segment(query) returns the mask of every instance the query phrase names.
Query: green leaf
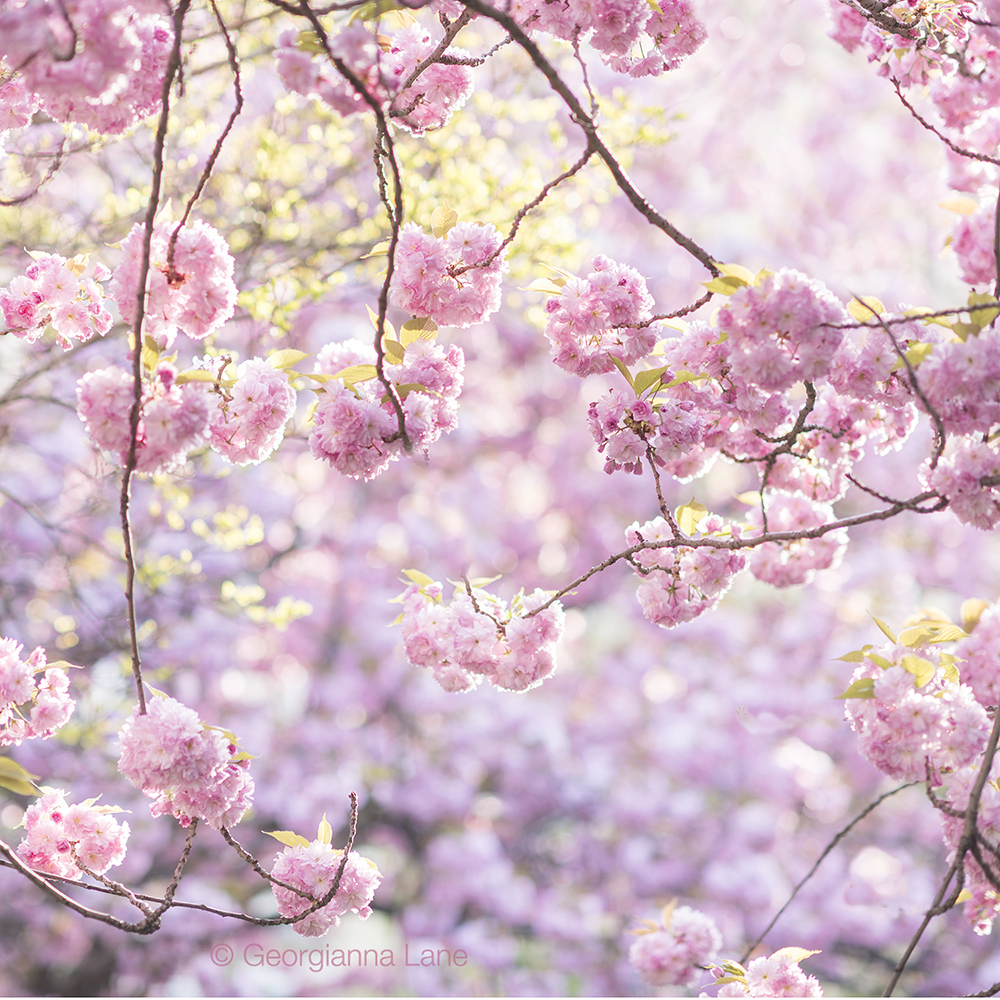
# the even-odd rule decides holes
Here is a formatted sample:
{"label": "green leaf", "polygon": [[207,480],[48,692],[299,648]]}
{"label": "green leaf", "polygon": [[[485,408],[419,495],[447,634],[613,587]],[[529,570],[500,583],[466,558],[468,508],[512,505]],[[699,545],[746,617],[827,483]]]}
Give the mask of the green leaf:
{"label": "green leaf", "polygon": [[458,223],[459,219],[458,213],[452,209],[446,204],[436,207],[431,216],[431,224],[433,235],[439,239],[445,237],[452,228]]}
{"label": "green leaf", "polygon": [[847,305],[847,310],[852,317],[859,322],[869,322],[886,311],[884,305],[875,296],[865,296],[859,297],[855,296]]}
{"label": "green leaf", "polygon": [[960,678],[959,671],[953,662],[942,664],[944,676],[948,681],[955,683],[960,683]]}
{"label": "green leaf", "polygon": [[375,365],[369,364],[361,364],[350,366],[335,373],[333,377],[341,379],[347,384],[352,385],[356,383],[370,380],[377,377],[377,370]]}
{"label": "green leaf", "polygon": [[678,898],[675,897],[664,906],[661,912],[661,919],[663,928],[669,929],[671,919],[674,910],[678,902]]}
{"label": "green leaf", "polygon": [[304,359],[311,356],[309,353],[289,348],[276,351],[267,357],[267,364],[271,367],[280,370],[285,370],[290,368]]}
{"label": "green leaf", "polygon": [[84,669],[81,665],[71,663],[64,660],[56,660],[54,661],[48,661],[44,667],[39,668],[39,671],[50,668],[56,668],[65,670],[72,669]]}
{"label": "green leaf", "polygon": [[648,370],[641,371],[636,374],[633,385],[636,395],[639,396],[648,389],[660,383],[663,374],[669,369],[666,365],[664,367]]}
{"label": "green leaf", "polygon": [[811,956],[820,953],[820,950],[809,950],[799,947],[792,946],[783,948],[773,953],[770,957],[773,958],[777,957],[786,958],[793,962],[798,963]]}
{"label": "green leaf", "polygon": [[936,665],[921,657],[911,654],[907,654],[900,659],[900,666],[915,676],[915,687],[918,689],[926,685],[933,677],[936,671]]}
{"label": "green leaf", "polygon": [[247,751],[241,751],[230,758],[230,763],[246,760],[251,760],[258,759],[256,755],[249,754]]}
{"label": "green leaf", "polygon": [[32,796],[37,794],[38,790],[31,782],[39,777],[24,769],[20,764],[7,757],[0,757],[0,786],[18,794]]}
{"label": "green leaf", "polygon": [[612,357],[612,361],[616,367],[626,379],[628,383],[634,390],[635,386],[634,380],[627,368],[621,360],[615,357]]}
{"label": "green leaf", "polygon": [[866,654],[868,660],[869,660],[884,670],[892,667],[893,663],[889,660],[881,655],[870,652]]}
{"label": "green leaf", "polygon": [[838,700],[847,699],[867,699],[874,698],[874,678],[862,678],[852,683],[842,695],[837,696]]}
{"label": "green leaf", "polygon": [[324,844],[330,844],[332,841],[332,828],[327,820],[325,812],[318,828],[317,839]]}
{"label": "green leaf", "polygon": [[664,385],[663,388],[669,388],[696,380],[706,379],[712,377],[706,373],[698,373],[682,370],[669,382]]}
{"label": "green leaf", "polygon": [[674,514],[678,526],[685,535],[693,535],[697,529],[697,525],[708,512],[707,507],[693,500],[676,508]]}
{"label": "green leaf", "polygon": [[263,833],[274,838],[286,846],[292,847],[299,846],[308,847],[311,842],[302,836],[290,831],[262,831]]}
{"label": "green leaf", "polygon": [[405,355],[405,349],[400,342],[384,337],[382,344],[384,353],[387,360],[393,364],[400,364],[404,361]]}
{"label": "green leaf", "polygon": [[402,572],[410,581],[417,584],[421,587],[425,587],[435,582],[432,578],[418,570],[410,569],[403,569]]}
{"label": "green leaf", "polygon": [[159,347],[154,339],[146,334],[143,339],[143,346],[141,354],[141,360],[146,369],[151,372],[155,370],[159,360],[161,352]]}
{"label": "green leaf", "polygon": [[210,372],[203,369],[190,369],[178,373],[175,379],[176,384],[183,384],[191,382],[203,382],[214,383],[216,380],[214,375]]}
{"label": "green leaf", "polygon": [[892,643],[896,643],[897,639],[895,635],[886,623],[883,621],[870,615],[875,623],[879,628],[889,639]]}
{"label": "green leaf", "polygon": [[958,321],[953,321],[949,326],[956,336],[959,341],[964,342],[971,336],[978,336],[981,328],[978,324],[973,322],[969,323]]}
{"label": "green leaf", "polygon": [[419,339],[432,341],[437,337],[438,328],[436,323],[428,317],[415,317],[405,322],[401,328],[399,340],[405,346]]}
{"label": "green leaf", "polygon": [[[405,400],[410,392],[419,391],[427,391],[426,387],[419,383],[406,383],[402,384],[397,384],[395,388],[400,400]],[[390,402],[390,397],[386,393],[381,401],[385,403]]]}

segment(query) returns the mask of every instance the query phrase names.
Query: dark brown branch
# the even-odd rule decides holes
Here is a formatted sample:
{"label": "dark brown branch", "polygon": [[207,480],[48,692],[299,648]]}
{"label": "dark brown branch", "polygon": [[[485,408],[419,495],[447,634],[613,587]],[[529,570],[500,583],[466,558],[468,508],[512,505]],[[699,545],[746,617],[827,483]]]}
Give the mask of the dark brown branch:
{"label": "dark brown branch", "polygon": [[704,249],[680,231],[663,216],[655,210],[636,188],[613,153],[600,137],[595,123],[548,59],[512,16],[482,0],[463,0],[465,6],[500,24],[525,51],[569,109],[573,120],[587,135],[588,148],[592,145],[612,174],[618,187],[640,214],[698,260],[714,277],[720,273],[715,261]]}
{"label": "dark brown branch", "polygon": [[137,464],[138,432],[142,402],[142,330],[145,313],[146,289],[151,260],[151,246],[156,214],[158,209],[164,168],[164,152],[169,116],[170,89],[181,64],[182,31],[184,19],[192,0],[180,0],[174,14],[174,43],[165,72],[161,93],[161,109],[154,144],[154,158],[151,191],[145,217],[142,256],[138,274],[136,316],[133,328],[133,373],[134,395],[129,417],[129,445],[120,493],[120,513],[126,564],[126,578],[125,593],[132,667],[137,693],[140,714],[147,713],[138,644],[134,589],[135,575],[135,561],[129,512],[131,479]]}

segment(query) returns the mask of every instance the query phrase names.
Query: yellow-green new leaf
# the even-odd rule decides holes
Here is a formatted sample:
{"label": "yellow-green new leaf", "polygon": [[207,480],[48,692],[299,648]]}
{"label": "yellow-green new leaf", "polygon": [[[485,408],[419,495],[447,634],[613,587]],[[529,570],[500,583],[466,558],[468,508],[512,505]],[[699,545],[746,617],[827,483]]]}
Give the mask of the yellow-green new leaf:
{"label": "yellow-green new leaf", "polygon": [[638,397],[648,389],[659,384],[664,373],[668,370],[667,366],[649,370],[639,371],[634,378],[634,389]]}
{"label": "yellow-green new leaf", "polygon": [[409,580],[417,584],[421,587],[424,587],[434,583],[434,580],[426,574],[414,569],[403,569],[402,572]]}
{"label": "yellow-green new leaf", "polygon": [[796,963],[798,963],[811,956],[820,953],[820,950],[809,950],[799,947],[791,946],[780,949],[771,955],[772,959],[776,957],[784,958]]}
{"label": "yellow-green new leaf", "polygon": [[729,295],[750,284],[750,282],[734,275],[726,275],[724,274],[707,282],[702,282],[703,286],[710,292]]}
{"label": "yellow-green new leaf", "polygon": [[332,828],[327,820],[325,812],[318,828],[317,839],[324,844],[330,844],[332,841]]}
{"label": "yellow-green new leaf", "polygon": [[867,659],[871,661],[884,670],[892,667],[893,663],[886,658],[878,654],[868,652],[866,655]]}
{"label": "yellow-green new leaf", "polygon": [[852,683],[842,695],[837,696],[838,700],[849,699],[867,699],[874,698],[874,678],[862,678]]}
{"label": "yellow-green new leaf", "polygon": [[850,315],[859,322],[870,322],[885,311],[885,307],[880,300],[873,296],[853,297],[848,304],[847,308]]}
{"label": "yellow-green new leaf", "polygon": [[401,326],[399,340],[405,347],[419,339],[432,341],[437,337],[438,328],[436,323],[428,317],[417,317],[409,320]]}
{"label": "yellow-green new leaf", "polygon": [[289,348],[279,350],[268,356],[267,363],[270,367],[280,370],[285,370],[290,368],[304,359],[311,356],[309,353]]}
{"label": "yellow-green new leaf", "polygon": [[190,369],[178,373],[174,381],[178,384],[183,384],[191,382],[201,382],[214,383],[216,380],[215,376],[209,371],[201,369]]}
{"label": "yellow-green new leaf", "polygon": [[350,366],[335,373],[333,377],[341,379],[347,384],[353,384],[370,380],[377,377],[377,370],[375,365],[369,364],[360,364]]}
{"label": "yellow-green new leaf", "polygon": [[839,661],[850,662],[854,663],[859,662],[863,662],[865,658],[865,653],[861,650],[854,650],[834,659]]}
{"label": "yellow-green new leaf", "polygon": [[939,203],[939,206],[955,213],[965,215],[971,215],[979,209],[979,202],[969,197],[955,196],[947,199]]}
{"label": "yellow-green new leaf", "polygon": [[900,666],[915,676],[915,687],[919,689],[927,684],[933,677],[936,671],[936,665],[924,658],[911,654],[901,657]]}
{"label": "yellow-green new leaf", "polygon": [[959,672],[954,662],[941,664],[945,678],[949,681],[955,683],[960,683],[960,677]]}
{"label": "yellow-green new leaf", "polygon": [[71,663],[64,660],[57,660],[55,661],[48,661],[45,667],[39,668],[39,671],[50,668],[57,668],[65,670],[72,669],[84,669],[81,665]]}
{"label": "yellow-green new leaf", "polygon": [[748,285],[754,284],[755,279],[754,274],[747,268],[741,265],[735,264],[717,264],[718,268],[723,275],[741,280]]}
{"label": "yellow-green new leaf", "polygon": [[698,373],[682,370],[669,382],[664,385],[663,388],[671,388],[688,382],[710,378],[710,375],[706,373]]}
{"label": "yellow-green new leaf", "polygon": [[366,259],[378,256],[384,256],[388,254],[390,244],[390,240],[384,240],[374,245],[371,250],[366,254],[362,255],[361,259]]}
{"label": "yellow-green new leaf", "polygon": [[431,218],[431,223],[433,235],[439,239],[445,237],[452,228],[458,223],[459,219],[458,213],[445,204],[434,209]]}
{"label": "yellow-green new leaf", "polygon": [[[930,343],[915,343],[908,348],[904,353],[906,359],[912,367],[917,368],[928,357],[932,354],[934,345]],[[900,357],[896,362],[890,371],[894,371],[904,367],[905,363]]]}
{"label": "yellow-green new leaf", "polygon": [[669,929],[670,924],[673,912],[678,902],[678,898],[675,897],[664,906],[661,912],[661,917],[662,925],[665,929]]}
{"label": "yellow-green new leaf", "polygon": [[897,643],[897,638],[887,624],[883,621],[871,615],[870,616],[874,622],[879,628],[889,639],[893,643]]}
{"label": "yellow-green new leaf", "polygon": [[990,602],[982,599],[973,598],[965,601],[961,604],[960,614],[962,626],[966,633],[971,633],[977,625],[984,611],[990,606]]}
{"label": "yellow-green new leaf", "polygon": [[693,535],[697,528],[698,523],[708,514],[708,508],[692,499],[693,500],[675,509],[675,519],[680,530],[686,535]]}
{"label": "yellow-green new leaf", "polygon": [[900,634],[898,638],[899,643],[910,648],[916,648],[922,645],[927,641],[932,639],[935,634],[935,630],[923,625],[903,630]]}
{"label": "yellow-green new leaf", "polygon": [[382,345],[386,359],[392,364],[401,364],[405,358],[405,349],[400,342],[384,337]]}
{"label": "yellow-green new leaf", "polygon": [[0,757],[0,786],[18,794],[32,796],[37,795],[38,789],[31,782],[39,777],[29,772],[12,759],[5,757]]}
{"label": "yellow-green new leaf", "polygon": [[930,643],[938,643],[954,641],[968,637],[968,633],[954,624],[950,624],[935,630]]}
{"label": "yellow-green new leaf", "polygon": [[967,303],[971,306],[986,306],[986,308],[969,309],[971,321],[982,327],[989,325],[1000,313],[998,306],[998,301],[996,297],[987,293],[970,292]]}
{"label": "yellow-green new leaf", "polygon": [[611,360],[619,371],[625,378],[630,386],[634,389],[634,381],[628,369],[620,359],[613,357]]}
{"label": "yellow-green new leaf", "polygon": [[[388,337],[395,339],[396,335],[393,325],[386,318],[383,323],[383,334]],[[366,305],[366,307],[371,323],[377,331],[379,328],[379,321],[378,314],[371,307]]]}
{"label": "yellow-green new leaf", "polygon": [[299,846],[308,847],[311,843],[308,839],[291,831],[261,831],[274,838],[286,846],[292,847]]}
{"label": "yellow-green new leaf", "polygon": [[524,290],[542,292],[549,295],[560,296],[563,292],[564,279],[539,278],[532,281]]}

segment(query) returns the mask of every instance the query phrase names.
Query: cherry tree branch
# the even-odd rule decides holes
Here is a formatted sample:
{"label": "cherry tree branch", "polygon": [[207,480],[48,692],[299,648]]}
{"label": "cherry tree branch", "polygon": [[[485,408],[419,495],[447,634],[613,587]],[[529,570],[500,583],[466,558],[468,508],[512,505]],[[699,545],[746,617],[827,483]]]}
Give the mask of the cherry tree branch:
{"label": "cherry tree branch", "polygon": [[531,38],[510,14],[494,7],[482,0],[461,0],[466,7],[500,24],[528,55],[569,109],[573,120],[587,136],[588,148],[592,144],[597,154],[604,162],[612,174],[618,187],[640,214],[698,260],[714,276],[721,274],[715,261],[704,249],[680,231],[654,208],[637,189],[614,154],[601,138],[596,124],[552,64]]}
{"label": "cherry tree branch", "polygon": [[129,510],[131,480],[137,465],[138,433],[142,403],[142,331],[147,291],[146,287],[151,263],[151,246],[156,214],[158,209],[164,169],[164,152],[170,109],[170,90],[181,64],[182,28],[192,0],[179,0],[177,8],[173,11],[174,39],[172,50],[165,70],[161,94],[161,108],[154,143],[154,155],[151,191],[145,217],[142,255],[138,273],[136,315],[133,327],[133,378],[134,394],[129,416],[129,444],[120,493],[120,514],[126,565],[125,591],[131,660],[140,714],[147,713],[138,643],[134,589],[135,577],[135,560]]}

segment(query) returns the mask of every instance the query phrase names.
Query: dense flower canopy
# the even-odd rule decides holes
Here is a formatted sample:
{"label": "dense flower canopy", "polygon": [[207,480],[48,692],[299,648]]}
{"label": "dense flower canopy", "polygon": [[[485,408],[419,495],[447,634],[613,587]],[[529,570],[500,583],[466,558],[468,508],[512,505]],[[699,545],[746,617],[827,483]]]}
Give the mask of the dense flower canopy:
{"label": "dense flower canopy", "polygon": [[[603,995],[685,990],[715,997],[880,993],[889,978],[908,994],[979,992],[1000,978],[990,936],[1000,905],[1000,767],[994,755],[1000,685],[998,229],[1000,4],[981,2],[602,0],[559,3],[452,0],[323,8],[259,0],[9,0],[0,18],[0,992]],[[945,901],[908,959],[889,974],[935,901]]]}

